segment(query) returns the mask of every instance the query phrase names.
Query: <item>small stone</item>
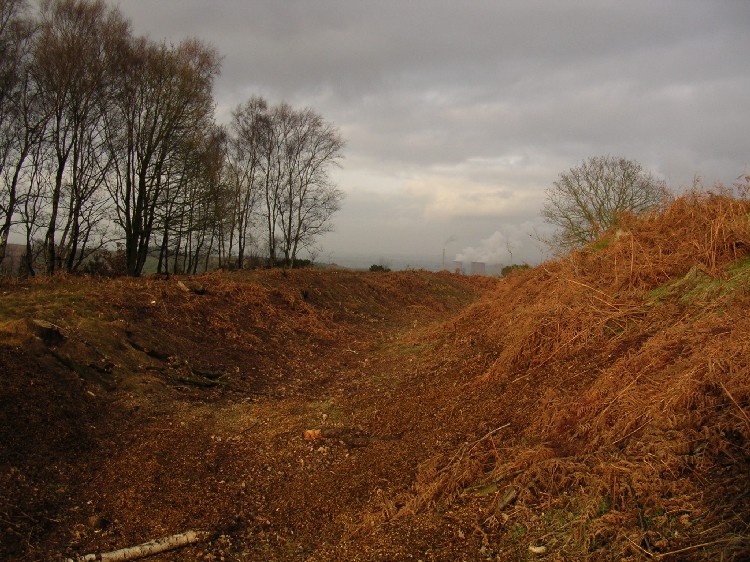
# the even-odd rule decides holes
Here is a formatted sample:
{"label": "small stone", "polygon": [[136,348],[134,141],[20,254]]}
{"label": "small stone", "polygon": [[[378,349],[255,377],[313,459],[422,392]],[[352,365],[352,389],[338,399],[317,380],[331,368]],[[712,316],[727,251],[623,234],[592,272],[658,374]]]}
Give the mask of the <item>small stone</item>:
{"label": "small stone", "polygon": [[312,429],[304,430],[303,437],[306,441],[314,441],[318,440],[322,438],[322,434],[321,430],[316,429]]}
{"label": "small stone", "polygon": [[528,548],[531,553],[541,555],[546,554],[547,550],[547,547],[542,545],[539,546],[531,545]]}

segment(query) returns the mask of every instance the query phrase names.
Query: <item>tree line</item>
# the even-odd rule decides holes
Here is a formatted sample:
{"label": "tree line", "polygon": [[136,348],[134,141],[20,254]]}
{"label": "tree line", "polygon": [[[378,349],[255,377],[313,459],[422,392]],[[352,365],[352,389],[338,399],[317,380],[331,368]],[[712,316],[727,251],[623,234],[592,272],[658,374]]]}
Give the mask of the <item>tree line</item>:
{"label": "tree line", "polygon": [[284,103],[274,106],[256,96],[236,108],[228,125],[216,124],[213,86],[220,70],[220,56],[212,47],[192,38],[172,46],[134,35],[122,14],[101,0],[43,0],[33,15],[24,0],[0,0],[0,264],[4,258],[11,232],[25,240],[24,270],[28,274],[80,271],[107,247],[120,246],[123,272],[135,276],[142,274],[148,256],[155,255],[159,272],[194,272],[208,268],[211,260],[224,267],[245,267],[251,254],[269,263],[293,267],[303,251],[313,248],[317,237],[331,229],[330,217],[338,210],[342,194],[331,181],[330,170],[341,160],[344,143],[336,127],[310,108],[296,109]]}

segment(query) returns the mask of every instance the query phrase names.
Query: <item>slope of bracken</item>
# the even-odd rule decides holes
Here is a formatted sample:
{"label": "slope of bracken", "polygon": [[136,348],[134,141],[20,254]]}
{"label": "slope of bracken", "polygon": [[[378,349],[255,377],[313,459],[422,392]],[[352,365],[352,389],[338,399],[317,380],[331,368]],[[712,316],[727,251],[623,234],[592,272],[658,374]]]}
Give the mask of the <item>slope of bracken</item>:
{"label": "slope of bracken", "polygon": [[380,538],[384,549],[412,525],[412,518],[433,514],[473,523],[461,533],[481,542],[484,554],[504,560],[546,559],[555,560],[745,560],[750,558],[750,281],[750,202],[723,195],[691,193],[676,200],[663,214],[639,220],[625,217],[619,229],[569,257],[509,277],[492,293],[425,338],[433,348],[422,369],[434,379],[461,377],[482,389],[482,399],[461,414],[493,413],[483,429],[454,449],[421,465],[410,493],[390,498],[386,508],[373,513],[373,521],[390,521],[395,531]]}
{"label": "slope of bracken", "polygon": [[157,560],[741,560],[750,558],[750,319],[750,202],[725,195],[690,193],[653,218],[624,217],[619,228],[572,255],[499,280],[417,272],[387,274],[322,271],[227,273],[188,278],[102,280],[66,278],[0,286],[0,559],[45,560],[111,550],[190,529],[209,531],[207,542],[153,557]]}

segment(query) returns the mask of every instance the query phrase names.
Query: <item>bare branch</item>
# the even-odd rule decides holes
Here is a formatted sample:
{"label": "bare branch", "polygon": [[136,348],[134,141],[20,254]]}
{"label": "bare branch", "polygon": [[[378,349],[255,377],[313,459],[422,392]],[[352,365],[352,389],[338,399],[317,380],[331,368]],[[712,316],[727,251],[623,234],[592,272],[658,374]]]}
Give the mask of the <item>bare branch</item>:
{"label": "bare branch", "polygon": [[548,222],[560,228],[552,243],[557,249],[565,251],[581,246],[595,239],[603,232],[616,225],[620,215],[627,212],[640,214],[662,207],[669,197],[665,183],[650,172],[645,171],[638,162],[609,156],[591,157],[578,166],[560,174],[559,178],[547,192],[547,200],[541,213]]}

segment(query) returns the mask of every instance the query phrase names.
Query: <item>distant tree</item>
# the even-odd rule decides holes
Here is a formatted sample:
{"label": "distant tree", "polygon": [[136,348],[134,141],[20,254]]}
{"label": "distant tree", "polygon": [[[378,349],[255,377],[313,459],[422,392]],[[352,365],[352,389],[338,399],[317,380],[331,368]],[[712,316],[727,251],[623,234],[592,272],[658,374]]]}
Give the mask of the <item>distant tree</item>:
{"label": "distant tree", "polygon": [[604,231],[615,225],[620,214],[627,212],[638,214],[658,208],[667,200],[669,193],[664,182],[646,170],[636,161],[608,156],[599,156],[590,158],[579,165],[561,174],[546,193],[547,199],[541,214],[548,222],[560,228],[551,243],[556,249],[564,251],[581,246],[591,241]]}
{"label": "distant tree", "polygon": [[[270,108],[262,98],[253,98],[236,109],[230,132],[228,159],[228,178],[233,187],[235,216],[232,227],[239,251],[238,267],[242,266],[245,242],[254,214],[261,215],[269,264],[294,267],[301,249],[311,250],[320,235],[331,230],[330,218],[339,208],[342,195],[330,179],[329,170],[341,160],[344,143],[336,127],[311,109],[295,110],[286,102]],[[257,201],[259,209],[255,211]]]}
{"label": "distant tree", "polygon": [[286,165],[280,217],[282,249],[286,266],[294,267],[300,249],[308,247],[321,235],[331,230],[330,217],[339,209],[342,194],[329,179],[328,170],[341,159],[344,142],[335,126],[324,121],[322,117],[309,108],[294,113],[290,133],[286,138]]}
{"label": "distant tree", "polygon": [[380,264],[374,264],[370,266],[369,271],[372,272],[390,272],[391,270],[390,268],[384,265]]}

